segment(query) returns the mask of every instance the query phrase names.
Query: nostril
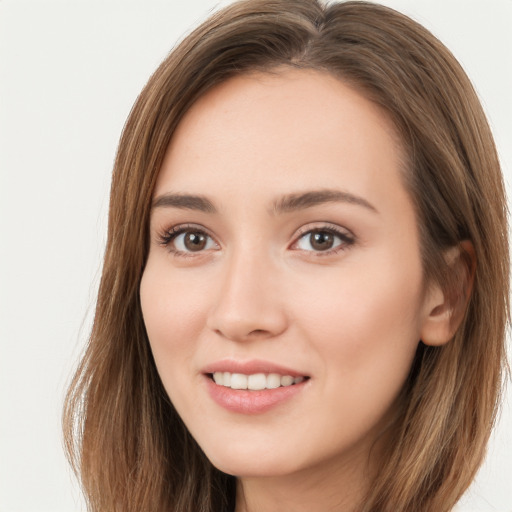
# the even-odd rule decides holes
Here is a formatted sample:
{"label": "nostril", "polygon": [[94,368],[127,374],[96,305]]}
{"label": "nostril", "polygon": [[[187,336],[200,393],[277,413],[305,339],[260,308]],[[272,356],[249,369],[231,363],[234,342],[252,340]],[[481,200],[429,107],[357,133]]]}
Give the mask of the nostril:
{"label": "nostril", "polygon": [[252,331],[248,334],[251,335],[256,334],[254,335],[266,334],[266,331],[261,329],[257,329]]}

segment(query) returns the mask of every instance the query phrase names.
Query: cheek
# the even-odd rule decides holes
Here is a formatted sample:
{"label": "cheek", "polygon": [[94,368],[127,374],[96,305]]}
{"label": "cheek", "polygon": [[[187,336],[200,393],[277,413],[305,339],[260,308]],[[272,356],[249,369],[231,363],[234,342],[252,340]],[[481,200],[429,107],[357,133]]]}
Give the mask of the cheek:
{"label": "cheek", "polygon": [[[392,411],[393,405],[409,373],[418,343],[418,331],[417,327],[418,301],[421,280],[415,272],[404,277],[390,266],[384,273],[384,266],[374,272],[368,266],[364,272],[351,272],[341,276],[337,286],[326,280],[321,294],[312,287],[303,295],[310,298],[301,305],[303,333],[309,341],[309,349],[316,351],[316,357],[309,356],[319,364],[321,378],[318,383],[321,388],[318,395],[323,398],[312,405],[311,416],[315,418],[325,418],[325,425],[317,436],[327,436],[332,446],[342,448],[356,442],[363,433],[377,431]],[[309,430],[315,431],[312,424]]]}
{"label": "cheek", "polygon": [[206,300],[204,286],[200,281],[192,283],[186,276],[180,277],[169,271],[169,265],[160,265],[158,261],[154,262],[150,258],[143,274],[140,287],[140,293],[141,307],[148,336],[157,367],[166,386],[166,376],[170,375],[169,370],[184,368],[194,355],[196,348],[194,341],[199,339],[200,332],[204,328],[203,315]]}
{"label": "cheek", "polygon": [[362,258],[336,279],[326,279],[321,283],[317,282],[303,293],[307,299],[300,306],[302,320],[301,324],[321,357],[326,375],[329,375],[329,385],[337,385],[342,378],[362,396],[365,389],[368,395],[385,389],[391,395],[400,388],[409,371],[419,340],[421,313],[422,272],[419,264],[397,265],[395,257],[382,256],[371,263]]}

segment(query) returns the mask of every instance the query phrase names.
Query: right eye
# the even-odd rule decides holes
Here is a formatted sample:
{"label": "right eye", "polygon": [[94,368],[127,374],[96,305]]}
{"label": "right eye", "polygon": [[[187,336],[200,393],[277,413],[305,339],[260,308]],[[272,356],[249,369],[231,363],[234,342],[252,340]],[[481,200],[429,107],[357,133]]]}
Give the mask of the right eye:
{"label": "right eye", "polygon": [[203,251],[218,248],[218,244],[203,230],[194,227],[178,226],[166,232],[161,238],[160,243],[168,248],[170,252],[177,256],[190,256],[194,253],[199,253]]}

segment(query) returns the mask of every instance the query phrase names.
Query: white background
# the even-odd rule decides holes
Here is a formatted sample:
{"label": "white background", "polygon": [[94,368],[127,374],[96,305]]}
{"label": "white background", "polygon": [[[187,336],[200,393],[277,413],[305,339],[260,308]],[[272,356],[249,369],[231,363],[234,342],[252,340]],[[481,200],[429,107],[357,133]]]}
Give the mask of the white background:
{"label": "white background", "polygon": [[[85,342],[90,327],[105,237],[110,173],[120,132],[135,98],[149,76],[173,45],[217,4],[213,0],[113,1],[0,0],[0,405],[0,512],[76,512],[85,510],[61,449],[60,414],[64,391],[73,366]],[[383,2],[412,16],[440,37],[462,62],[481,96],[495,134],[509,190],[512,177],[512,0],[387,0]],[[488,458],[477,479],[460,506],[462,512],[512,512],[512,400],[509,396],[498,428],[491,444]]]}

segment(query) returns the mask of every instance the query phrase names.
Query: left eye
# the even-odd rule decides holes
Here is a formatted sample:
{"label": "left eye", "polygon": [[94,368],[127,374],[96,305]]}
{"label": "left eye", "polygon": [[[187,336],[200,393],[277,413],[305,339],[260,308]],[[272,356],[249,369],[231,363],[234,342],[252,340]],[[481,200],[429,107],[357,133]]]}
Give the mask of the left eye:
{"label": "left eye", "polygon": [[330,230],[320,229],[309,231],[300,237],[300,238],[296,244],[297,249],[308,251],[323,252],[333,249],[350,242],[349,237],[334,232]]}
{"label": "left eye", "polygon": [[177,234],[177,235],[172,238],[172,243],[176,251],[181,252],[197,252],[209,249],[214,248],[216,245],[212,238],[205,233],[200,231],[187,230]]}

